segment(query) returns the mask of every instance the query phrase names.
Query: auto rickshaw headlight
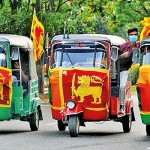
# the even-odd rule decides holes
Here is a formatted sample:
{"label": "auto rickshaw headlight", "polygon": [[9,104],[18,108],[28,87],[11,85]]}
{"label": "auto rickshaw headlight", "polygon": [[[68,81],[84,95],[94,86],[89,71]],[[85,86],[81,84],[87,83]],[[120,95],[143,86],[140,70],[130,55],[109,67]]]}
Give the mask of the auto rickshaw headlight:
{"label": "auto rickshaw headlight", "polygon": [[70,109],[71,109],[75,108],[76,104],[75,101],[71,100],[70,99],[67,103],[67,107]]}

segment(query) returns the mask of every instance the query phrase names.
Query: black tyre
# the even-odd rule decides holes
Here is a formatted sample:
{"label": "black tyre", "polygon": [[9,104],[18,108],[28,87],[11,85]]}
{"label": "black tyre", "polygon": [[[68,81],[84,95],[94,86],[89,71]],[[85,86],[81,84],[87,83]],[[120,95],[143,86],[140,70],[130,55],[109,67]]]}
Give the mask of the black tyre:
{"label": "black tyre", "polygon": [[69,132],[71,137],[77,137],[79,133],[79,128],[80,124],[79,117],[76,115],[72,116],[71,117],[70,115],[68,124]]}
{"label": "black tyre", "polygon": [[150,135],[150,125],[146,125],[146,132],[149,137]]}
{"label": "black tyre", "polygon": [[57,122],[59,131],[65,131],[66,127],[62,121],[61,120],[57,120],[59,121]]}
{"label": "black tyre", "polygon": [[39,112],[37,109],[37,112],[31,114],[30,117],[29,122],[31,131],[37,131],[39,127]]}
{"label": "black tyre", "polygon": [[[130,132],[131,129],[131,126],[132,126],[132,113],[128,115],[124,116],[123,121],[122,120],[123,130],[126,133]],[[132,111],[131,111],[132,112]]]}

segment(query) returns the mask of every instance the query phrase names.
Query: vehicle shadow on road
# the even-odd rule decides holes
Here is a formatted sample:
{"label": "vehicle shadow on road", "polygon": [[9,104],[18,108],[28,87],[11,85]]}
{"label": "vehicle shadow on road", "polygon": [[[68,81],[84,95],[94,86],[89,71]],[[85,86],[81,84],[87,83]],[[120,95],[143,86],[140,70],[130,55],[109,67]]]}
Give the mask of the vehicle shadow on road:
{"label": "vehicle shadow on road", "polygon": [[92,136],[107,136],[120,134],[124,134],[124,132],[80,132],[79,135]]}
{"label": "vehicle shadow on road", "polygon": [[5,130],[0,130],[0,135],[13,134],[20,133],[31,132],[31,130],[18,130],[20,131],[16,130],[7,130],[3,131]]}

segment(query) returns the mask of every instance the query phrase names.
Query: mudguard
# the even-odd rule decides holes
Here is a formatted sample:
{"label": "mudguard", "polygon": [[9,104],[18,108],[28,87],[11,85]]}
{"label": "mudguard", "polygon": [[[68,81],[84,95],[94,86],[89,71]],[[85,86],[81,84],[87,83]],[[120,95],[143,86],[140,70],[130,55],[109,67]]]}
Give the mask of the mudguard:
{"label": "mudguard", "polygon": [[126,114],[130,114],[131,112],[132,107],[133,109],[133,100],[129,99],[126,103]]}
{"label": "mudguard", "polygon": [[66,116],[71,115],[75,115],[83,112],[83,109],[78,103],[74,109],[72,109],[66,108]]}
{"label": "mudguard", "polygon": [[133,101],[134,100],[130,99],[126,102],[126,109],[125,114],[128,114],[126,115],[131,114],[132,116],[132,121],[135,121],[135,115],[133,109]]}

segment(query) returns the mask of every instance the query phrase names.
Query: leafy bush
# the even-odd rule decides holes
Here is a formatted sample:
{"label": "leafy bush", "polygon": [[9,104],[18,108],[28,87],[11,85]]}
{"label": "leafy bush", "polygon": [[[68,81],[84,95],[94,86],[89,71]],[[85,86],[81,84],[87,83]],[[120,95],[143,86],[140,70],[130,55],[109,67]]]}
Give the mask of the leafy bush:
{"label": "leafy bush", "polygon": [[138,74],[140,65],[138,64],[133,64],[130,69],[130,72],[132,85],[135,85],[137,81],[138,77]]}

